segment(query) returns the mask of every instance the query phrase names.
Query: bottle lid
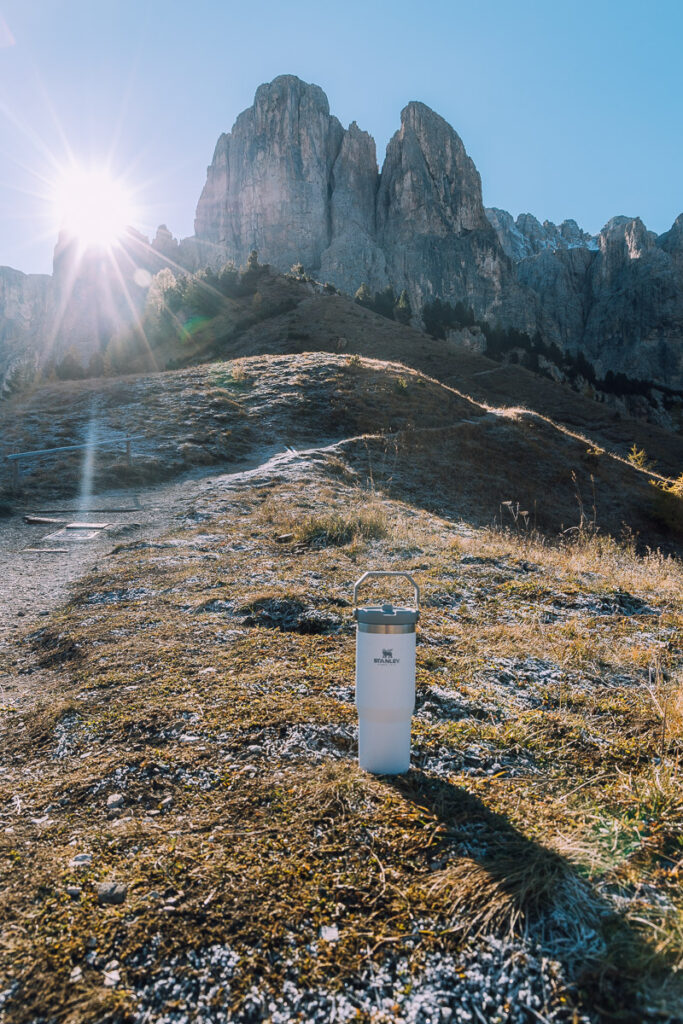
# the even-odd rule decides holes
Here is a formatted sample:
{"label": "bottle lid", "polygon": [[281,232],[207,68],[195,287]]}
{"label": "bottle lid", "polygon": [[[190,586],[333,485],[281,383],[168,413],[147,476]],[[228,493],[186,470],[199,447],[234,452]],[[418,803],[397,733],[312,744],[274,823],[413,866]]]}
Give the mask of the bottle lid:
{"label": "bottle lid", "polygon": [[394,607],[391,603],[380,606],[357,607],[354,611],[354,618],[359,622],[376,625],[404,625],[415,624],[419,618],[419,612],[417,608]]}

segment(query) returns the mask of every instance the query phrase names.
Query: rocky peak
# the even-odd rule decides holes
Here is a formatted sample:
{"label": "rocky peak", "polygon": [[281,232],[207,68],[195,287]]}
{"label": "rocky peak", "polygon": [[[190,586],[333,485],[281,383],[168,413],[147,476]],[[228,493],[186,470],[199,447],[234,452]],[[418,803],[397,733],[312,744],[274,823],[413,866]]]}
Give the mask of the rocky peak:
{"label": "rocky peak", "polygon": [[332,238],[356,228],[373,235],[375,230],[375,201],[379,178],[374,139],[366,132],[361,130],[354,120],[344,133],[337,157],[332,168],[330,183],[331,202],[330,209]]}
{"label": "rocky peak", "polygon": [[657,245],[666,252],[672,255],[683,256],[683,213],[677,217],[669,231],[661,235],[657,240]]}
{"label": "rocky peak", "polygon": [[284,270],[299,260],[307,267],[319,267],[322,253],[329,243],[329,188],[331,173],[342,143],[344,131],[339,121],[330,115],[328,101],[322,89],[287,74],[257,89],[253,106],[239,115],[230,133],[220,136],[197,209],[195,231],[200,240],[212,243],[223,253],[242,263],[253,248]]}
{"label": "rocky peak", "polygon": [[459,136],[447,122],[427,106],[418,102],[411,102],[401,111],[401,126],[389,142],[381,177],[378,205],[378,225],[389,238],[405,237],[415,233],[445,236],[453,232],[460,234],[465,231],[488,229],[482,201],[480,177]]}
{"label": "rocky peak", "polygon": [[179,243],[164,223],[158,226],[154,239],[151,244],[152,248],[161,255],[172,261],[178,261],[179,249]]}
{"label": "rocky peak", "polygon": [[655,233],[647,229],[639,217],[631,218],[620,216],[609,220],[598,237],[600,250],[608,261],[620,260],[625,258],[630,260],[639,259],[647,252],[655,247],[657,238]]}
{"label": "rocky peak", "polygon": [[555,251],[578,248],[597,250],[598,244],[595,238],[581,229],[575,220],[569,219],[562,222],[559,226],[547,219],[542,223],[530,213],[520,214],[515,221],[508,212],[497,208],[487,208],[485,212],[497,235],[505,253],[516,262],[538,255],[542,251]]}
{"label": "rocky peak", "polygon": [[271,82],[260,85],[256,90],[253,107],[243,112],[237,120],[235,127],[239,124],[241,118],[245,118],[262,130],[269,130],[272,116],[279,121],[283,120],[283,114],[306,118],[316,114],[328,118],[330,114],[328,99],[324,91],[317,84],[307,83],[293,75],[280,75]]}

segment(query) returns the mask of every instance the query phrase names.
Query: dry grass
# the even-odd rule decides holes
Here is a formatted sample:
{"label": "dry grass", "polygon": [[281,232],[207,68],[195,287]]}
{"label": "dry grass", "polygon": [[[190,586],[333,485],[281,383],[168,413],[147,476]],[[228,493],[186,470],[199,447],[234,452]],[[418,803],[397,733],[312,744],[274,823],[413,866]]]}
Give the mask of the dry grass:
{"label": "dry grass", "polygon": [[[72,601],[23,641],[39,668],[52,674],[55,700],[6,710],[0,795],[2,958],[7,1022],[129,1020],[151,964],[179,958],[178,975],[190,977],[189,952],[227,941],[241,957],[231,996],[236,1013],[255,985],[277,993],[291,976],[300,987],[345,991],[364,967],[380,969],[395,955],[417,977],[426,956],[460,954],[484,936],[537,945],[561,966],[563,1022],[586,1011],[602,1022],[676,1018],[683,963],[681,709],[683,574],[670,533],[652,517],[649,474],[541,416],[495,409],[400,364],[351,355],[260,356],[162,375],[111,382],[97,394],[99,423],[145,434],[132,470],[118,464],[119,481],[268,455],[270,439],[300,447],[339,437],[338,446],[205,499],[166,538],[120,545],[80,586]],[[423,587],[412,771],[398,780],[368,778],[355,767],[352,583],[367,568],[407,569]],[[63,385],[39,393],[21,423],[1,410],[8,445],[27,448],[49,419],[54,443],[78,441],[92,414],[94,388]],[[35,492],[78,487],[80,460],[27,478]],[[100,906],[94,886],[106,878],[128,884],[122,906]],[[120,983],[107,987],[102,970],[114,959],[120,963]],[[335,924],[339,940],[321,941],[321,928]],[[123,808],[109,811],[106,798],[122,794]],[[93,858],[84,868],[71,864],[79,851]],[[385,596],[375,581],[363,599]]]}
{"label": "dry grass", "polygon": [[[343,472],[333,462],[261,488],[233,490],[201,509],[203,522],[186,521],[156,545],[123,545],[31,639],[36,661],[60,673],[60,703],[12,714],[3,738],[2,814],[4,975],[20,986],[5,1011],[10,1024],[46,1017],[59,1021],[124,1020],[148,969],[140,966],[151,939],[158,940],[157,963],[185,954],[225,940],[241,954],[232,997],[237,1010],[254,984],[278,991],[288,975],[301,987],[345,988],[363,964],[381,965],[392,950],[417,971],[429,953],[457,953],[483,934],[531,939],[563,966],[566,1005],[605,1021],[647,1018],[647,1004],[676,1019],[676,969],[683,965],[680,728],[683,579],[679,562],[596,536],[551,542],[446,520],[410,504],[359,492],[356,456]],[[348,608],[353,580],[367,567],[408,569],[423,585],[412,772],[394,781],[367,777],[355,766],[352,627]],[[305,626],[282,629],[258,617],[263,609],[311,610],[338,626],[314,635]],[[100,907],[94,884],[110,877],[129,885],[126,903]],[[103,985],[103,964],[118,959],[122,981],[112,989]],[[333,944],[319,941],[320,929],[334,923],[340,936]],[[125,799],[121,811],[107,811],[107,797],[119,791]],[[79,851],[93,855],[85,869],[70,866]],[[366,599],[382,596],[377,583]]]}
{"label": "dry grass", "polygon": [[387,534],[387,523],[386,516],[382,508],[377,503],[374,508],[362,508],[357,511],[327,514],[308,517],[296,526],[294,536],[297,543],[316,549],[332,546],[344,546],[358,541],[379,539]]}

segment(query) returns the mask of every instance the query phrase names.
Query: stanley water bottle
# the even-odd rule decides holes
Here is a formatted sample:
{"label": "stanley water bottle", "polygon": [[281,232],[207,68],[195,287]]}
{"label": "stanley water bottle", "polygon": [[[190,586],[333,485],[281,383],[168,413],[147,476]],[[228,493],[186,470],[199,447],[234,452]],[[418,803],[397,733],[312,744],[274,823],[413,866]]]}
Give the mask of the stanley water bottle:
{"label": "stanley water bottle", "polygon": [[[354,617],[357,623],[356,666],[356,704],[359,716],[359,763],[361,768],[376,774],[397,774],[407,771],[410,764],[411,720],[415,702],[415,670],[416,624],[419,617],[419,587],[409,574],[402,572],[371,572],[364,574],[356,583],[354,589]],[[403,577],[411,583],[415,592],[415,608],[395,607],[390,603],[378,606],[358,607],[357,600],[359,587],[370,577]]]}

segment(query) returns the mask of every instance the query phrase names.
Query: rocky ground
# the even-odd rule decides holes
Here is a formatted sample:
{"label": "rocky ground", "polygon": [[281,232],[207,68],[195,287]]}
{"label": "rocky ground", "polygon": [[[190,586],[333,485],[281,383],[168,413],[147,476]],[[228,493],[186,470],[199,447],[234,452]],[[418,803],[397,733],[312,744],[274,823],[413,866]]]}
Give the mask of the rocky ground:
{"label": "rocky ground", "polygon": [[[0,1012],[8,1024],[95,1021],[177,1024],[187,1021],[573,1022],[680,1021],[683,936],[680,758],[683,729],[681,670],[683,583],[678,560],[583,531],[552,541],[514,522],[498,530],[416,498],[425,480],[402,469],[402,498],[391,496],[397,466],[377,472],[379,450],[352,440],[311,452],[283,454],[237,474],[211,473],[174,488],[138,493],[151,518],[81,558],[77,581],[34,621],[18,619],[0,656],[6,695],[0,783],[0,847],[3,865]],[[423,586],[411,772],[395,779],[367,777],[356,766],[352,584],[368,567],[410,570]]]}

